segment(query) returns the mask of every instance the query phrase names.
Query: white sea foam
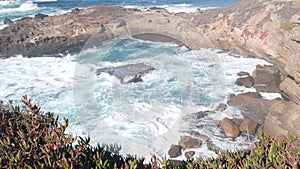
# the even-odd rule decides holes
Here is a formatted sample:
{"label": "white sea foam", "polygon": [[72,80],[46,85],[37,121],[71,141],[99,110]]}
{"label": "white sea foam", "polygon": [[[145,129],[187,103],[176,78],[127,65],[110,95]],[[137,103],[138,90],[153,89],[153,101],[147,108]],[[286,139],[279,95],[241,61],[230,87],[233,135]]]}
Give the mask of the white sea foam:
{"label": "white sea foam", "polygon": [[38,9],[39,8],[37,4],[36,4],[31,1],[27,1],[25,2],[19,5],[21,6],[14,8],[9,7],[11,8],[4,8],[0,9],[0,13],[4,13],[5,15],[5,13],[20,12],[33,11]]}

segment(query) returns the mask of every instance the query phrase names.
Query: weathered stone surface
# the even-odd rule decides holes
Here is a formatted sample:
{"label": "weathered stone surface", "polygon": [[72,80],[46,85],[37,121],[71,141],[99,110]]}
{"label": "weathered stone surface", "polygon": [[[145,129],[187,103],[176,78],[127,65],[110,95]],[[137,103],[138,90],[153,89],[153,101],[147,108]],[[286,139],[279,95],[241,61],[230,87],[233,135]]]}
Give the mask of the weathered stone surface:
{"label": "weathered stone surface", "polygon": [[239,136],[240,132],[238,126],[231,120],[226,117],[220,122],[220,124],[221,128],[224,134],[227,138],[235,138]]}
{"label": "weathered stone surface", "polygon": [[192,148],[199,148],[202,143],[202,141],[198,139],[188,136],[185,136],[181,137],[181,138],[179,142],[179,144],[184,150]]}
{"label": "weathered stone surface", "polygon": [[255,121],[250,119],[246,119],[242,121],[239,126],[239,130],[243,133],[249,134],[251,135],[255,135],[257,127],[258,127],[258,123]]}
{"label": "weathered stone surface", "polygon": [[240,125],[242,121],[240,119],[235,118],[231,119],[238,127]]}
{"label": "weathered stone surface", "polygon": [[13,21],[8,18],[5,18],[3,22],[3,24],[8,25],[10,25],[14,23]]}
{"label": "weathered stone surface", "polygon": [[129,83],[134,82],[134,83],[143,81],[141,78],[141,77],[150,72],[154,70],[155,69],[151,66],[146,65],[143,63],[138,63],[136,64],[131,64],[114,67],[110,67],[102,68],[97,70],[96,74],[99,75],[102,73],[107,73],[110,75],[117,77],[123,83]]}
{"label": "weathered stone surface", "polygon": [[252,74],[253,78],[255,82],[255,87],[258,93],[259,92],[279,93],[280,93],[279,85],[281,82],[279,71],[276,67],[272,66],[265,66],[257,65],[255,70]]}
{"label": "weathered stone surface", "polygon": [[181,146],[177,145],[172,145],[168,152],[168,153],[170,156],[170,158],[175,158],[181,155],[182,155],[182,153],[181,148],[182,150]]}
{"label": "weathered stone surface", "polygon": [[195,154],[195,151],[188,151],[186,152],[185,153],[185,157],[188,159],[192,158]]}
{"label": "weathered stone surface", "polygon": [[255,83],[253,78],[250,76],[246,76],[248,77],[241,77],[236,80],[235,84],[241,86],[243,86],[247,88],[251,88]]}
{"label": "weathered stone surface", "polygon": [[278,101],[276,103],[271,105],[270,108],[270,112],[266,117],[266,119],[264,125],[264,131],[268,133],[273,136],[287,135],[292,132],[296,134],[300,137],[300,115],[299,111],[300,109],[299,105],[296,104],[292,102]]}

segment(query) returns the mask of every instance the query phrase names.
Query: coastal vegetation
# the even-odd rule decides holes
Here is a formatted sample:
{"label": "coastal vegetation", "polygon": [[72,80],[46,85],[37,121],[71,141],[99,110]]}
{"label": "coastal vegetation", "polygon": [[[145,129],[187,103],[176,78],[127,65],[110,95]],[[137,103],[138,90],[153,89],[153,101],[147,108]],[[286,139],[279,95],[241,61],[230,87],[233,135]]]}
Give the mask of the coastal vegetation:
{"label": "coastal vegetation", "polygon": [[219,156],[216,158],[204,158],[188,159],[185,161],[175,161],[169,160],[165,157],[161,158],[154,155],[149,163],[144,163],[144,158],[140,158],[130,155],[124,156],[119,154],[120,147],[116,145],[100,145],[94,146],[90,145],[90,137],[83,138],[74,136],[65,132],[68,126],[68,120],[64,118],[63,122],[52,113],[44,113],[39,106],[33,104],[31,100],[24,96],[22,98],[23,106],[15,106],[10,102],[8,103],[0,102],[0,168],[126,168],[130,169],[137,168],[292,168],[296,169],[299,168],[300,154],[300,145],[295,134],[291,134],[290,137],[273,138],[264,133],[259,134],[257,142],[247,150],[226,151],[222,152],[212,147],[209,148]]}

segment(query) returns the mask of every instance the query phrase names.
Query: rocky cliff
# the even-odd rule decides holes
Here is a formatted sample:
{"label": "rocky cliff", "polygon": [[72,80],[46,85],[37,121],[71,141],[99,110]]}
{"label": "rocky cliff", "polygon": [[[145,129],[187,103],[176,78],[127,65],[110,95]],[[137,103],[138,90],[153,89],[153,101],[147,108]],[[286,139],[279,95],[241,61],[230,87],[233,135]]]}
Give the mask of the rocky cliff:
{"label": "rocky cliff", "polygon": [[[232,6],[221,9],[212,9],[203,11],[199,10],[193,13],[170,13],[163,9],[152,9],[145,11],[141,11],[133,9],[126,9],[119,7],[93,7],[81,10],[75,9],[70,13],[54,16],[37,15],[33,18],[24,18],[0,31],[0,57],[8,57],[19,54],[29,57],[50,56],[60,56],[69,53],[77,53],[83,48],[96,46],[104,40],[122,36],[132,36],[141,37],[143,33],[161,34],[170,39],[176,39],[176,43],[184,45],[191,49],[209,48],[207,47],[229,50],[248,56],[262,58],[274,64],[280,76],[279,88],[282,95],[288,102],[284,101],[277,104],[272,105],[273,109],[269,112],[267,120],[272,121],[266,124],[266,129],[275,124],[282,127],[284,117],[281,116],[285,110],[291,107],[294,113],[293,117],[300,121],[299,113],[297,112],[300,99],[300,2],[296,0],[244,0]],[[294,129],[290,125],[285,131],[292,129],[296,132],[300,133],[300,129]]]}

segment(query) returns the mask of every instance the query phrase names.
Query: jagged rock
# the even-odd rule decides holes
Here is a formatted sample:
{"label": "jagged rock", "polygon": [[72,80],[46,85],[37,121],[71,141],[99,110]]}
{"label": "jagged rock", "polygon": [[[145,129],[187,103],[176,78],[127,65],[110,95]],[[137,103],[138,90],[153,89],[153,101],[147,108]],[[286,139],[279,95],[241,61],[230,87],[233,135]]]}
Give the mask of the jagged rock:
{"label": "jagged rock", "polygon": [[242,121],[239,126],[239,130],[243,133],[250,134],[250,135],[254,135],[256,132],[257,126],[258,128],[258,123],[255,121],[250,119],[246,119]]}
{"label": "jagged rock", "polygon": [[107,73],[112,76],[114,76],[119,79],[120,79],[121,83],[129,83],[134,82],[134,83],[143,81],[141,78],[141,77],[150,72],[154,70],[155,69],[151,66],[146,65],[143,63],[138,63],[136,64],[131,64],[114,67],[109,67],[101,68],[97,70],[96,74],[99,75],[102,73]]}
{"label": "jagged rock", "polygon": [[223,103],[220,103],[215,110],[218,111],[222,112],[226,110],[227,109],[227,105]]}
{"label": "jagged rock", "polygon": [[250,73],[242,71],[237,74],[239,76],[250,76]]}
{"label": "jagged rock", "polygon": [[40,14],[36,14],[34,18],[39,19],[45,19],[43,18],[48,17],[48,15],[39,13]]}
{"label": "jagged rock", "polygon": [[202,143],[202,141],[198,139],[188,136],[185,136],[181,137],[181,138],[179,142],[179,144],[184,150],[192,148],[199,148]]}
{"label": "jagged rock", "polygon": [[7,18],[5,18],[3,22],[3,24],[8,25],[12,25],[14,23],[11,19]]}
{"label": "jagged rock", "polygon": [[168,152],[168,153],[170,156],[170,158],[175,158],[181,155],[182,155],[182,153],[181,148],[182,150],[181,146],[177,145],[172,145]]}
{"label": "jagged rock", "polygon": [[195,154],[195,151],[188,151],[186,152],[185,153],[185,157],[188,159],[192,158]]}
{"label": "jagged rock", "polygon": [[223,132],[225,136],[225,137],[230,138],[235,138],[239,136],[240,132],[238,126],[231,120],[226,117],[225,118],[221,120],[220,125]]}
{"label": "jagged rock", "polygon": [[253,78],[250,76],[246,76],[248,77],[241,77],[236,80],[235,84],[239,86],[243,86],[247,88],[252,88],[250,87],[254,86],[255,83]]}
{"label": "jagged rock", "polygon": [[197,113],[197,119],[199,119],[203,118],[209,114],[214,113],[216,112],[213,111],[208,110],[204,111],[201,111]]}
{"label": "jagged rock", "polygon": [[279,85],[281,82],[279,71],[276,67],[272,66],[265,66],[257,65],[255,70],[252,74],[253,78],[255,82],[255,87],[257,92],[263,92],[276,93],[280,93],[280,90]]}

